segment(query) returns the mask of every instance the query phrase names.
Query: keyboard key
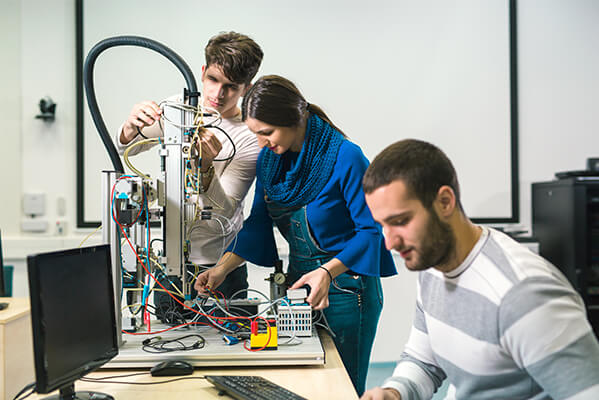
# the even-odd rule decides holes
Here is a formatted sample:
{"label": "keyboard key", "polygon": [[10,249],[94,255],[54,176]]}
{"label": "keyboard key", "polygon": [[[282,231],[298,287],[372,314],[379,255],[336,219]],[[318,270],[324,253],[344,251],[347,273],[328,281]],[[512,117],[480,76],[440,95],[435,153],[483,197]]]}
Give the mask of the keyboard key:
{"label": "keyboard key", "polygon": [[238,400],[306,400],[306,399],[266,379],[259,376],[213,375],[208,375],[204,377],[217,388]]}

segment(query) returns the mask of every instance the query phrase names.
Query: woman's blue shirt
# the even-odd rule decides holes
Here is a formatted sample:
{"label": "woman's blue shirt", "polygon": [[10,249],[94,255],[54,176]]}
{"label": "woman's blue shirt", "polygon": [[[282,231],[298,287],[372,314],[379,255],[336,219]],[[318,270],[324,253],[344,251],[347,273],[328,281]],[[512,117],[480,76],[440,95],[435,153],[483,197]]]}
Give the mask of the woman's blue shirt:
{"label": "woman's blue shirt", "polygon": [[[334,169],[329,181],[314,200],[307,205],[306,210],[308,222],[313,236],[321,249],[337,253],[335,257],[341,261],[353,273],[372,276],[389,276],[397,273],[390,252],[386,250],[380,226],[374,221],[365,201],[364,193],[362,189],[362,178],[368,166],[369,162],[359,147],[348,140],[344,140],[340,147]],[[255,194],[250,216],[246,219],[235,243],[227,249],[254,264],[264,266],[274,266],[275,261],[279,258],[273,232],[273,222],[268,213],[264,197],[264,190],[260,172],[257,171]],[[293,166],[294,158],[299,153],[291,153],[289,169]],[[258,165],[262,156],[267,149],[263,149],[259,156]]]}

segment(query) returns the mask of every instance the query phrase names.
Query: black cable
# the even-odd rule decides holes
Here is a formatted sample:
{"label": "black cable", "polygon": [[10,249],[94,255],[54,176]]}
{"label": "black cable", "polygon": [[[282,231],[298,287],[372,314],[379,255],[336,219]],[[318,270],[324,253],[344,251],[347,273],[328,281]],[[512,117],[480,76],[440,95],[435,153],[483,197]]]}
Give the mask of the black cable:
{"label": "black cable", "polygon": [[85,377],[79,379],[82,381],[89,382],[96,382],[116,384],[142,385],[148,385],[161,384],[173,382],[183,380],[206,379],[203,375],[198,377],[183,377],[171,379],[163,381],[155,382],[122,382],[118,381],[98,380],[93,378],[89,378]]}
{"label": "black cable", "polygon": [[[149,307],[154,309],[154,311],[147,310],[152,315],[156,316],[156,307],[147,301],[146,304],[142,304],[138,305],[137,304],[137,309],[135,312],[131,312],[131,308],[135,307],[136,305],[132,304],[130,304],[129,300],[129,296],[127,296],[127,307],[133,316],[134,316],[138,315],[141,311],[142,309],[146,309]],[[132,293],[130,290],[128,293]]]}
{"label": "black cable", "polygon": [[[178,351],[186,351],[204,348],[205,342],[205,338],[198,334],[189,334],[181,337],[175,338],[163,339],[159,336],[146,339],[142,342],[142,350],[151,353],[164,353]],[[193,338],[197,339],[193,344],[189,345],[183,342],[183,339]],[[176,345],[173,347],[169,346]]]}
{"label": "black cable", "polygon": [[184,324],[187,322],[186,318],[179,311],[177,307],[176,303],[172,302],[171,304],[160,304],[158,308],[156,308],[156,312],[155,316],[159,317],[164,323],[170,326],[176,326]]}
{"label": "black cable", "polygon": [[[133,46],[144,47],[155,51],[161,54],[171,61],[179,70],[183,75],[189,90],[193,92],[197,92],[197,86],[196,81],[190,68],[180,56],[167,47],[160,43],[150,39],[136,36],[118,36],[105,39],[97,43],[89,52],[85,60],[83,73],[84,77],[84,85],[89,109],[94,123],[112,162],[114,168],[117,172],[124,173],[124,169],[114,144],[112,141],[100,112],[95,93],[93,77],[93,71],[96,58],[106,49],[117,46]],[[196,106],[198,99],[195,97],[190,99],[191,105]]]}
{"label": "black cable", "polygon": [[145,139],[148,139],[148,137],[147,137],[141,132],[140,128],[136,126],[137,131],[138,135]]}
{"label": "black cable", "polygon": [[[13,400],[20,400],[24,399],[28,397],[35,392],[34,388],[35,386],[35,382],[28,384],[15,395]],[[23,395],[27,390],[31,390],[30,393],[29,393],[23,397],[19,398],[19,396]]]}
{"label": "black cable", "polygon": [[[179,304],[174,301],[172,297],[167,294],[163,294],[162,292],[157,292],[154,297],[155,309],[156,316],[164,323],[171,326],[181,325],[187,322],[184,314],[182,313],[183,309]],[[174,285],[178,288],[181,286],[171,280],[166,274],[163,279],[157,276],[157,280],[164,283],[166,288],[166,283],[170,283]],[[171,295],[175,296],[182,297],[178,294],[174,293]]]}
{"label": "black cable", "polygon": [[[148,313],[153,316],[157,316],[156,309],[156,307],[150,303],[149,302],[145,302],[148,304],[143,304],[145,305],[141,308],[145,308]],[[154,310],[150,310],[150,308],[152,309]]]}
{"label": "black cable", "polygon": [[116,375],[103,377],[97,378],[86,378],[88,379],[96,381],[101,381],[109,379],[117,378],[121,378],[133,376],[145,375],[149,375],[152,373],[150,372],[136,372],[138,373],[133,373],[120,375]]}
{"label": "black cable", "polygon": [[155,241],[159,241],[163,242],[163,239],[161,238],[155,238],[150,241],[150,246],[148,247],[152,248],[152,243]]}
{"label": "black cable", "polygon": [[14,398],[17,400],[23,400],[27,398],[36,392],[35,391],[34,389],[30,389],[32,390],[24,396],[18,399]]}
{"label": "black cable", "polygon": [[[254,315],[249,310],[245,309],[240,306],[233,306],[229,305],[228,312],[233,315],[237,317],[250,317]],[[237,315],[234,314],[237,313]]]}
{"label": "black cable", "polygon": [[219,130],[227,137],[231,144],[233,148],[233,152],[232,153],[229,157],[221,159],[215,159],[212,161],[227,161],[232,160],[236,153],[236,147],[234,142],[231,137],[227,134],[227,132],[218,126],[214,125],[207,125],[203,127],[206,128],[215,128]]}

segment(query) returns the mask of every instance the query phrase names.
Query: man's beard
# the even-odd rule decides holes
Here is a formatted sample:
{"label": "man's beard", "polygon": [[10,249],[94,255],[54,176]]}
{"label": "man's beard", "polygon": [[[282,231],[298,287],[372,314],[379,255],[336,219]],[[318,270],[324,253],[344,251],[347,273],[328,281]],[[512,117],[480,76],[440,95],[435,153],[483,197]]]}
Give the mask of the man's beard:
{"label": "man's beard", "polygon": [[406,265],[407,268],[414,271],[421,271],[447,263],[455,253],[455,245],[456,241],[455,236],[449,224],[440,220],[433,208],[432,208],[429,212],[429,220],[427,224],[426,233],[419,250],[417,253],[420,257],[414,265],[410,266]]}

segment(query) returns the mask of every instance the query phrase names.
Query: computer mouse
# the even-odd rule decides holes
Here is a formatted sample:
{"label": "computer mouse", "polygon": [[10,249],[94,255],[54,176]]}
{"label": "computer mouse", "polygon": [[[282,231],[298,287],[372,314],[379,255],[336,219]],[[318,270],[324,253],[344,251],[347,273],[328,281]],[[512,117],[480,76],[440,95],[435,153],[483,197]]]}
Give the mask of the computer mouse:
{"label": "computer mouse", "polygon": [[193,366],[189,363],[185,361],[181,360],[168,360],[159,363],[152,367],[150,371],[152,376],[174,376],[189,375],[193,373]]}

